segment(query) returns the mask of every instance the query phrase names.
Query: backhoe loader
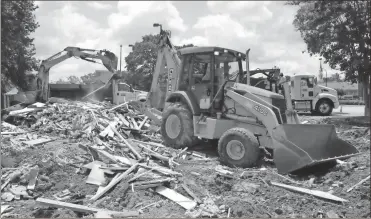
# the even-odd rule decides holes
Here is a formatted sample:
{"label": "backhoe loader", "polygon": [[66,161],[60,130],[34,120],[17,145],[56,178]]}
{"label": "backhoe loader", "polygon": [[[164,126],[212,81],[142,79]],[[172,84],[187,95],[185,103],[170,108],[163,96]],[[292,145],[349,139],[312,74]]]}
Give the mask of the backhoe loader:
{"label": "backhoe loader", "polygon": [[[154,24],[161,27],[161,36],[160,47],[152,84],[147,105],[162,110],[161,133],[165,145],[175,148],[182,148],[194,146],[200,139],[218,141],[218,151],[221,162],[231,166],[248,168],[255,166],[259,158],[260,147],[265,147],[273,150],[273,159],[277,168],[280,173],[292,173],[318,164],[331,162],[337,159],[345,159],[358,154],[358,150],[353,146],[338,138],[333,125],[324,125],[300,124],[298,116],[292,107],[288,82],[283,83],[284,91],[283,95],[241,83],[245,74],[250,78],[248,56],[248,50],[246,54],[226,48],[216,47],[190,47],[176,50],[170,41],[169,31],[163,31],[161,25]],[[164,75],[164,61],[166,61],[167,69],[167,83],[164,90],[159,89],[158,78]]]}

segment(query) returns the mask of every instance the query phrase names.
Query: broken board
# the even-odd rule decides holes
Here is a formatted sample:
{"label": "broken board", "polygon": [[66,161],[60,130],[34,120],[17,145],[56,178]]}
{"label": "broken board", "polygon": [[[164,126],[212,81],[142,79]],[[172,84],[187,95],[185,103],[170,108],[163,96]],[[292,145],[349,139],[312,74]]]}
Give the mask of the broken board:
{"label": "broken board", "polygon": [[46,143],[53,141],[53,139],[41,138],[39,139],[38,139],[27,141],[22,142],[26,144],[27,144],[31,146],[35,146]]}
{"label": "broken board", "polygon": [[297,187],[283,184],[274,182],[271,182],[272,185],[283,188],[293,191],[299,192],[311,195],[313,195],[313,196],[325,199],[330,200],[341,202],[348,202],[348,200],[343,199],[339,197],[333,195],[329,193],[317,190],[312,190],[304,188]]}
{"label": "broken board", "polygon": [[173,190],[163,186],[160,186],[156,188],[156,192],[165,197],[175,202],[184,208],[188,210],[190,210],[196,207],[197,203],[194,201],[180,194]]}
{"label": "broken board", "polygon": [[57,201],[43,198],[39,198],[35,201],[37,202],[41,204],[42,204],[58,208],[65,208],[69,209],[73,211],[79,212],[92,213],[102,212],[102,211],[106,212],[111,215],[125,215],[125,217],[130,217],[137,216],[140,214],[136,211],[131,211],[119,212],[101,209],[75,204],[65,202]]}

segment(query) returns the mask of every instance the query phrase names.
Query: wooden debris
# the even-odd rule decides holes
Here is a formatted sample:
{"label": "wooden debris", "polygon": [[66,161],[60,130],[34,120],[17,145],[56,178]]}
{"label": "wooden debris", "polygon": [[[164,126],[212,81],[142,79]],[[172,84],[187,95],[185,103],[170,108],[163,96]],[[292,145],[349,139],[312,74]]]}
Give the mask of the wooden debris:
{"label": "wooden debris", "polygon": [[9,192],[3,192],[1,195],[1,199],[5,201],[9,202],[13,200],[15,196],[13,194]]}
{"label": "wooden debris", "polygon": [[34,190],[35,188],[37,177],[38,177],[39,169],[38,167],[34,168],[30,171],[30,176],[29,183],[27,187],[28,190]]}
{"label": "wooden debris", "polygon": [[113,133],[112,127],[116,127],[118,125],[118,121],[116,120],[114,121],[109,123],[109,125],[98,135],[103,138],[104,138],[108,135],[109,136],[113,136],[114,132]]}
{"label": "wooden debris", "polygon": [[82,205],[80,205],[64,202],[53,200],[43,198],[39,198],[35,201],[41,204],[50,206],[58,208],[65,208],[69,209],[73,211],[80,212],[89,213],[106,212],[113,216],[119,215],[124,217],[132,217],[137,216],[140,214],[136,211],[118,212],[95,208],[91,207],[87,207]]}
{"label": "wooden debris", "polygon": [[93,166],[89,175],[86,181],[87,184],[92,184],[100,186],[106,182],[106,180],[104,175],[104,171],[101,169],[99,164],[93,164]]}
{"label": "wooden debris", "polygon": [[125,177],[129,174],[136,168],[137,168],[138,164],[139,163],[136,163],[126,171],[113,179],[100,193],[98,193],[91,198],[91,200],[95,200],[94,201],[98,199],[105,193],[118,183]]}
{"label": "wooden debris", "polygon": [[139,164],[140,167],[149,168],[153,169],[153,170],[161,173],[165,175],[175,175],[182,176],[182,174],[178,172],[176,172],[170,169],[157,165],[152,166],[152,167],[144,165],[145,164]]}
{"label": "wooden debris", "polygon": [[18,132],[1,132],[1,135],[13,135],[22,134],[29,133],[29,131],[20,131]]}
{"label": "wooden debris", "polygon": [[120,164],[121,163],[125,164],[130,165],[134,164],[134,162],[127,158],[118,156],[112,155],[109,153],[103,150],[96,150],[100,153],[109,159],[115,162],[116,163]]}
{"label": "wooden debris", "polygon": [[104,211],[99,211],[93,215],[95,216],[93,217],[98,218],[112,218],[112,216],[108,213],[110,212]]}
{"label": "wooden debris", "polygon": [[152,142],[146,142],[134,139],[131,140],[134,142],[135,142],[149,145],[157,147],[161,147],[164,148],[165,146],[161,144]]}
{"label": "wooden debris", "polygon": [[22,172],[19,170],[17,170],[11,174],[8,178],[1,186],[1,191],[11,182],[18,177],[22,175]]}
{"label": "wooden debris", "polygon": [[142,129],[143,126],[146,122],[148,118],[147,115],[140,124],[139,123],[138,130]]}
{"label": "wooden debris", "polygon": [[184,208],[188,210],[190,210],[196,207],[197,205],[197,203],[190,199],[180,194],[173,190],[163,186],[161,186],[156,188],[156,192],[171,200],[175,202]]}
{"label": "wooden debris", "polygon": [[191,191],[185,183],[184,183],[181,185],[184,190],[198,203],[202,203],[202,201]]}
{"label": "wooden debris", "polygon": [[164,179],[155,180],[149,181],[143,181],[135,183],[135,185],[141,185],[150,184],[161,183],[170,181],[174,181],[176,179],[172,178],[166,178]]}
{"label": "wooden debris", "polygon": [[[169,162],[170,158],[164,156],[156,152],[155,152],[140,144],[137,145],[139,146],[145,150],[146,151],[150,153],[150,155],[156,158],[164,161]],[[178,166],[179,164],[173,161],[173,163],[177,164]]]}
{"label": "wooden debris", "polygon": [[297,191],[298,192],[307,194],[315,196],[321,198],[334,201],[341,202],[348,202],[348,201],[339,197],[333,195],[329,193],[317,190],[312,190],[304,188],[301,188],[293,186],[283,184],[274,182],[271,182],[272,185],[283,188],[293,191]]}
{"label": "wooden debris", "polygon": [[135,185],[134,183],[132,184],[131,185],[133,190],[136,189],[136,190],[139,189],[144,189],[157,187],[162,185],[162,183],[156,183],[141,185]]}
{"label": "wooden debris", "polygon": [[25,113],[35,112],[36,111],[40,111],[44,109],[45,108],[24,108],[24,109],[12,111],[9,114],[9,116],[13,116]]}
{"label": "wooden debris", "polygon": [[124,102],[124,103],[118,105],[108,110],[108,111],[112,111],[116,109],[126,105],[127,107],[128,102]]}
{"label": "wooden debris", "polygon": [[96,160],[94,160],[94,161],[87,164],[83,166],[83,168],[90,169],[90,170],[96,165],[98,165],[100,169],[102,169],[105,173],[110,174],[114,174],[114,173],[110,167],[106,167],[108,166],[104,163],[100,161]]}
{"label": "wooden debris", "polygon": [[369,176],[365,178],[353,186],[349,188],[346,192],[348,192],[352,191],[352,190],[365,182],[370,179],[370,174]]}
{"label": "wooden debris", "polygon": [[38,139],[27,141],[22,142],[31,146],[35,146],[47,143],[53,141],[54,141],[54,139],[42,138]]}
{"label": "wooden debris", "polygon": [[299,185],[301,185],[301,183],[295,181],[284,176],[273,171],[268,170],[269,173],[273,173],[273,174],[278,176],[292,183]]}
{"label": "wooden debris", "polygon": [[12,209],[9,205],[1,205],[1,213],[0,214],[2,214]]}
{"label": "wooden debris", "polygon": [[142,211],[142,210],[154,205],[158,204],[164,201],[161,201],[163,200],[153,203],[150,204],[140,208],[138,211]]}
{"label": "wooden debris", "polygon": [[135,129],[139,130],[139,127],[136,122],[134,118],[131,118],[131,120],[133,124]]}
{"label": "wooden debris", "polygon": [[128,146],[129,148],[140,161],[142,158],[142,157],[133,147],[121,134],[117,131],[115,127],[111,127],[111,128],[113,131],[120,139],[122,141],[126,144],[127,148]]}

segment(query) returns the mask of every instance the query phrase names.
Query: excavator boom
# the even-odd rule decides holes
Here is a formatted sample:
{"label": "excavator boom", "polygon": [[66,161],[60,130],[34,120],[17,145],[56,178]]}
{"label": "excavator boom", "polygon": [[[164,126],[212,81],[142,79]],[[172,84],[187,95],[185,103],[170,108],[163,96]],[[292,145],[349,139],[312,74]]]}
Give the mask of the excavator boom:
{"label": "excavator boom", "polygon": [[99,63],[94,60],[101,60],[102,64],[111,72],[114,74],[117,68],[118,60],[117,56],[113,53],[107,50],[101,50],[85,49],[77,47],[66,47],[64,50],[52,56],[45,60],[43,60],[39,69],[37,83],[37,87],[40,92],[39,97],[41,101],[46,102],[49,97],[49,70],[54,66],[72,57],[76,57],[86,61],[97,63]]}

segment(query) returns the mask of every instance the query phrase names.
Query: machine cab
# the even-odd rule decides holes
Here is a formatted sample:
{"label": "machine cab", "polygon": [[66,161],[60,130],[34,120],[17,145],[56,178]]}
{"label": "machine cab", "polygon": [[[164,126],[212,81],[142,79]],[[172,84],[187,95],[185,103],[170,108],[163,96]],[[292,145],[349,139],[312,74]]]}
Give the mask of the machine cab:
{"label": "machine cab", "polygon": [[317,82],[317,80],[315,76],[311,75],[294,75],[291,79],[291,85],[290,83],[291,89],[291,96],[292,100],[303,100],[314,99],[315,95],[315,89]]}
{"label": "machine cab", "polygon": [[223,106],[223,100],[224,94],[223,89],[219,90],[225,83],[225,80],[236,79],[236,75],[242,75],[244,70],[243,67],[247,67],[243,63],[246,55],[235,51],[217,47],[190,47],[179,50],[182,56],[182,64],[178,82],[178,90],[190,93],[197,102],[199,104],[201,112],[207,112],[217,110],[221,110]]}

